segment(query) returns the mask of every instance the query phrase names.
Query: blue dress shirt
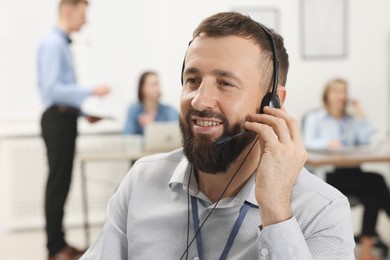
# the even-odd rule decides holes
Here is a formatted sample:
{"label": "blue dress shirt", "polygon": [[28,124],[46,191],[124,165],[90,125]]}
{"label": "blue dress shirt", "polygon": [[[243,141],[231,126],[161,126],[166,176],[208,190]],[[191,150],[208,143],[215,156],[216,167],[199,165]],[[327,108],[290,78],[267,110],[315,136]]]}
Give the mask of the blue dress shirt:
{"label": "blue dress shirt", "polygon": [[328,143],[332,140],[338,140],[346,147],[361,145],[365,145],[369,143],[369,139],[371,135],[375,131],[373,126],[368,120],[360,119],[347,115],[338,120],[333,117],[324,109],[318,109],[306,115],[303,124],[303,140],[307,149],[326,149]]}
{"label": "blue dress shirt", "polygon": [[[128,109],[126,122],[123,130],[123,134],[143,134],[143,127],[139,123],[139,119],[138,121],[139,116],[145,112],[143,104],[138,102],[129,107]],[[178,114],[175,109],[167,105],[159,104],[158,107],[158,111],[155,118],[155,122],[174,121],[178,121]]]}
{"label": "blue dress shirt", "polygon": [[68,45],[72,42],[69,37],[65,32],[58,28],[54,28],[43,40],[38,51],[38,72],[38,83],[41,95],[45,108],[56,105],[72,106],[70,107],[80,108],[82,101],[88,96],[92,94],[92,87],[83,88],[76,84],[76,77],[70,50]]}

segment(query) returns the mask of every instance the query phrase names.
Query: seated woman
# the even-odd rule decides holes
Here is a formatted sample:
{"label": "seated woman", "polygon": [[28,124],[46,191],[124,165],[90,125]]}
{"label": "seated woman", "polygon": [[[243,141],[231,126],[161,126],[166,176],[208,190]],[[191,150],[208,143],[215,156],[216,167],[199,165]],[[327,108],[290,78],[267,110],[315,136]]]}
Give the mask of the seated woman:
{"label": "seated woman", "polygon": [[[305,117],[303,125],[303,137],[306,148],[315,150],[322,149],[335,150],[355,146],[368,144],[370,136],[374,131],[372,124],[368,121],[358,101],[355,100],[350,102],[348,99],[347,82],[341,79],[336,79],[329,82],[326,86],[323,95],[324,108],[308,113]],[[336,168],[334,172],[327,174],[326,181],[331,185],[335,187],[345,194],[356,196],[361,200],[364,206],[364,210],[362,228],[360,239],[361,247],[360,259],[378,259],[373,255],[372,251],[377,235],[376,226],[379,209],[383,209],[390,217],[390,192],[383,177],[376,173],[363,172],[358,166],[354,168]],[[347,108],[349,103],[354,114],[347,112]]]}
{"label": "seated woman", "polygon": [[143,130],[146,125],[153,122],[172,121],[178,121],[178,114],[175,109],[167,105],[161,104],[159,101],[161,94],[158,76],[157,73],[148,71],[143,73],[139,79],[138,90],[138,97],[139,101],[136,103],[131,105],[128,109],[126,122],[123,130],[123,134],[143,134]]}

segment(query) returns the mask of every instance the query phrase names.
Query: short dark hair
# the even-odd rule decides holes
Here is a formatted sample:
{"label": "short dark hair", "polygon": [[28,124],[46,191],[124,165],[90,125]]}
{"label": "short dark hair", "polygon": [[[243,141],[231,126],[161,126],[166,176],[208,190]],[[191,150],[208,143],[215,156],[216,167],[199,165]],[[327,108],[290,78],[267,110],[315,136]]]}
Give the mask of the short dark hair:
{"label": "short dark hair", "polygon": [[83,3],[87,5],[90,3],[86,0],[61,0],[59,6],[60,8],[65,5],[73,5],[73,6],[77,5],[81,3]]}
{"label": "short dark hair", "polygon": [[[193,31],[193,39],[199,36],[203,33],[209,37],[221,37],[234,35],[252,39],[259,45],[261,50],[262,50],[267,61],[262,69],[265,71],[272,71],[272,48],[271,43],[267,35],[258,23],[249,17],[237,12],[222,12],[211,16],[202,21],[198,27]],[[279,84],[285,87],[286,83],[288,70],[289,66],[288,55],[284,46],[284,39],[273,30],[266,27],[274,37],[278,55],[279,65]],[[263,82],[269,82],[268,86],[271,87],[272,72],[265,78]]]}
{"label": "short dark hair", "polygon": [[157,73],[153,71],[147,71],[142,73],[139,79],[138,86],[138,100],[142,103],[144,100],[143,89],[146,79],[149,75],[153,75],[157,76]]}

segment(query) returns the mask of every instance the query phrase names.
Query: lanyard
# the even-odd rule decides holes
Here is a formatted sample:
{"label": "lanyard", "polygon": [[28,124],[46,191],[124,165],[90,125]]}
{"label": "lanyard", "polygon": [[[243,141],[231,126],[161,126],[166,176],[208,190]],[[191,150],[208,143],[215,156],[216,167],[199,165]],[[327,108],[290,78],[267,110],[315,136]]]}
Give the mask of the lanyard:
{"label": "lanyard", "polygon": [[[225,260],[233,244],[235,238],[247,213],[248,213],[250,206],[246,203],[241,207],[240,212],[238,217],[236,220],[232,230],[230,234],[224,249],[221,255],[220,260]],[[196,236],[196,242],[197,246],[198,256],[200,260],[204,260],[203,255],[201,232],[199,232],[198,233],[199,228],[199,223],[197,199],[193,196],[191,196],[192,212],[193,216],[194,232],[198,232]]]}

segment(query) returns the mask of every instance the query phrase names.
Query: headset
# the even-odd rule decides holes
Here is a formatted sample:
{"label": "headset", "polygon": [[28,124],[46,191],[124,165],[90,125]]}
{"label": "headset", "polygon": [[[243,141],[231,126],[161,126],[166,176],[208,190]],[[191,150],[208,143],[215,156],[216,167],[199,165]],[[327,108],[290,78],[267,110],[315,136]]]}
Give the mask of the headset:
{"label": "headset", "polygon": [[263,98],[263,99],[260,106],[260,114],[264,113],[263,109],[266,105],[279,109],[281,106],[280,100],[278,96],[277,95],[278,79],[279,75],[279,62],[277,50],[276,46],[275,37],[265,26],[259,23],[257,23],[267,35],[270,41],[272,49],[273,61],[273,83],[271,92],[266,94]]}
{"label": "headset", "polygon": [[[266,106],[270,106],[276,108],[280,108],[281,106],[279,97],[277,96],[277,92],[279,72],[279,62],[277,50],[276,46],[275,37],[265,26],[260,23],[256,22],[256,23],[266,34],[271,44],[273,60],[273,83],[271,91],[264,96],[260,105],[260,114],[264,113],[264,107]],[[182,64],[181,77],[181,83],[183,87],[183,77],[185,65],[185,57]],[[192,41],[190,41],[188,45],[189,46],[191,45]]]}

